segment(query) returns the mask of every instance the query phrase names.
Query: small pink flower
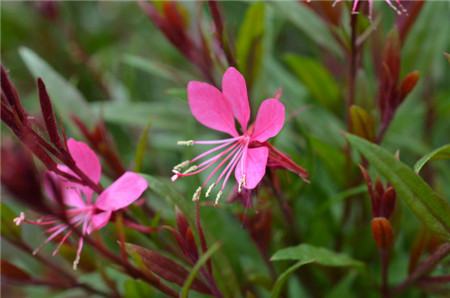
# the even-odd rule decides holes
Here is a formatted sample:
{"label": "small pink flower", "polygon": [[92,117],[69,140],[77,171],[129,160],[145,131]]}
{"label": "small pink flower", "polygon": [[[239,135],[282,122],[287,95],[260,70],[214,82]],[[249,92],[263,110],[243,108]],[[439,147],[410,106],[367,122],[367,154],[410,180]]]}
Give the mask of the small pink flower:
{"label": "small pink flower", "polygon": [[[109,221],[113,212],[128,206],[138,199],[148,187],[146,180],[137,174],[132,172],[126,172],[101,193],[93,203],[93,190],[88,187],[68,180],[52,172],[48,172],[44,184],[45,189],[49,197],[56,202],[57,198],[51,186],[52,181],[58,183],[61,187],[63,202],[67,209],[65,212],[70,223],[75,227],[80,227],[83,235],[87,235],[96,230],[103,228]],[[67,145],[70,153],[78,168],[96,184],[100,181],[101,173],[101,165],[99,160],[95,153],[84,143],[69,138]],[[62,245],[72,233],[67,224],[63,223],[55,216],[45,216],[35,221],[27,220],[23,212],[21,212],[19,217],[15,218],[14,222],[18,225],[24,222],[42,226],[48,226],[46,232],[51,235],[32,253],[35,254],[39,251],[41,247],[57,237],[62,236],[60,241],[52,255],[56,255]],[[74,271],[79,261],[83,245],[83,238],[81,237],[78,242],[76,257],[73,264]],[[58,165],[59,169],[67,173],[77,177],[71,170],[64,165]]]}
{"label": "small pink flower", "polygon": [[[267,140],[277,135],[282,128],[285,120],[285,108],[279,99],[280,94],[263,101],[260,106],[254,123],[249,126],[250,110],[245,79],[235,68],[229,67],[223,76],[222,85],[222,92],[210,84],[194,81],[188,83],[188,101],[192,114],[201,124],[212,129],[229,134],[230,138],[220,140],[202,141],[193,140],[177,142],[181,145],[218,145],[190,160],[185,161],[174,167],[172,181],[179,178],[198,174],[208,169],[212,169],[204,182],[194,193],[193,200],[199,200],[203,188],[215,177],[214,181],[209,185],[205,195],[207,198],[216,186],[220,187],[215,202],[217,204],[230,177],[233,172],[238,185],[239,192],[243,189],[254,189],[262,179],[265,173],[272,147],[266,143]],[[236,130],[235,118],[240,125],[240,132]],[[190,165],[184,172],[181,170]],[[276,165],[280,165],[279,161]]]}
{"label": "small pink flower", "polygon": [[[407,13],[406,9],[403,6],[400,1],[401,0],[383,0],[398,14]],[[353,15],[358,13],[358,5],[360,4],[361,0],[353,0],[352,11]],[[368,0],[369,10],[369,18],[372,19],[373,4],[374,0]],[[334,5],[343,0],[335,0],[333,4]],[[395,6],[394,4],[395,1]]]}

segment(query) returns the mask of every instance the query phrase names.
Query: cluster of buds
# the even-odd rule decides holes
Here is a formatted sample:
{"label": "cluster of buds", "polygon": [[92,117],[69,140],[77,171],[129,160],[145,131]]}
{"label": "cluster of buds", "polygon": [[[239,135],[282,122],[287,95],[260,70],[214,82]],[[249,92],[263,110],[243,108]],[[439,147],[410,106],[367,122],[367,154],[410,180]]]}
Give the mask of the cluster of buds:
{"label": "cluster of buds", "polygon": [[402,79],[400,79],[400,74],[401,60],[400,55],[401,47],[399,35],[397,31],[393,31],[388,37],[386,41],[381,59],[377,64],[378,70],[379,83],[378,100],[377,100],[380,117],[381,122],[378,137],[380,141],[393,118],[400,104],[404,101],[406,97],[415,87],[419,79],[419,71],[413,71],[409,73]]}
{"label": "cluster of buds", "polygon": [[188,22],[186,18],[183,10],[179,3],[170,1],[157,3],[153,2],[139,1],[140,6],[150,19],[173,45],[190,61],[199,68],[202,73],[209,82],[213,83],[214,79],[211,66],[212,62],[209,48],[204,36],[201,32],[195,37],[190,31]]}
{"label": "cluster of buds", "polygon": [[[166,225],[160,227],[164,230],[168,230],[172,234],[175,239],[179,249],[171,246],[167,249],[192,267],[199,261],[201,252],[205,253],[208,249],[203,233],[202,227],[199,219],[197,219],[197,230],[201,244],[201,248],[197,246],[193,230],[189,224],[187,219],[180,210],[176,207],[176,228]],[[172,259],[152,250],[136,245],[130,244],[126,244],[128,252],[132,254],[137,254],[146,268],[154,274],[167,281],[182,287],[189,275],[189,271],[183,266],[179,264]],[[191,289],[199,293],[209,295],[216,297],[223,297],[218,289],[213,276],[211,262],[207,262],[205,266],[199,269],[199,273],[192,282]]]}
{"label": "cluster of buds", "polygon": [[374,185],[366,169],[362,166],[360,166],[361,171],[367,185],[369,195],[371,199],[372,209],[372,222],[371,222],[373,237],[379,249],[384,250],[390,248],[393,242],[394,236],[390,219],[395,207],[396,197],[396,193],[393,187],[388,185],[384,186],[378,177]]}

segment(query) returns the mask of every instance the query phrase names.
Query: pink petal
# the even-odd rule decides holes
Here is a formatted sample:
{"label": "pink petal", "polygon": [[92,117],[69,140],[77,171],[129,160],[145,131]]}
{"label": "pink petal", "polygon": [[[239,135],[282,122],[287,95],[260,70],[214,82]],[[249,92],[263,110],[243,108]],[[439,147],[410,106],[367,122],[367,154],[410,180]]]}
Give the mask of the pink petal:
{"label": "pink petal", "polygon": [[53,190],[52,185],[50,179],[59,184],[61,188],[63,198],[65,205],[72,207],[81,208],[85,207],[85,204],[82,198],[80,191],[77,187],[72,187],[71,183],[67,182],[60,178],[60,176],[52,172],[48,172],[44,177],[44,190],[47,196],[51,199],[55,201],[57,200],[56,195]]}
{"label": "pink petal", "polygon": [[68,139],[67,144],[70,153],[76,164],[82,172],[86,174],[94,183],[98,183],[100,181],[101,173],[101,165],[99,160],[97,156],[91,148],[86,144],[82,142],[77,141],[73,139]]}
{"label": "pink petal", "polygon": [[257,114],[254,126],[254,130],[252,134],[252,140],[263,142],[279,133],[283,126],[285,118],[285,108],[283,104],[277,99],[266,99],[261,104]]}
{"label": "pink petal", "polygon": [[223,76],[222,83],[222,90],[223,94],[228,102],[229,102],[235,117],[239,122],[242,128],[242,131],[246,131],[248,122],[250,117],[250,110],[245,79],[239,71],[233,67],[229,67]]}
{"label": "pink petal", "polygon": [[219,90],[213,86],[203,82],[191,81],[188,85],[188,100],[191,111],[193,115],[201,124],[212,129],[227,133],[233,136],[238,136],[235,126],[232,110],[229,104]]}
{"label": "pink petal", "polygon": [[90,224],[87,229],[87,234],[89,234],[93,231],[98,230],[102,228],[109,222],[112,212],[113,211],[105,211],[96,214],[92,216],[90,223]]}
{"label": "pink petal", "polygon": [[[268,148],[263,146],[264,147],[252,148],[247,149],[246,161],[245,162],[246,164],[244,169],[246,174],[244,187],[247,189],[252,189],[256,187],[265,175],[267,161],[268,159]],[[242,172],[242,163],[244,159],[242,157],[236,168],[235,173],[235,177],[238,183],[241,181],[243,173]]]}
{"label": "pink petal", "polygon": [[140,197],[142,193],[146,190],[148,186],[147,182],[144,178],[137,174],[132,172],[126,172],[105,190],[101,193],[97,200],[95,204],[98,209],[109,211],[114,211],[125,207],[131,204]]}

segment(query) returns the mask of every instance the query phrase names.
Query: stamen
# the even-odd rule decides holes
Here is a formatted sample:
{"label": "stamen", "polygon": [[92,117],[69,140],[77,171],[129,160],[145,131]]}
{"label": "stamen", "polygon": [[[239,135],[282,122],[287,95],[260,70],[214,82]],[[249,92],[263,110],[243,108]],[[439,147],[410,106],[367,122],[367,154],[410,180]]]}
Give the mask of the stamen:
{"label": "stamen", "polygon": [[209,197],[210,193],[215,186],[216,184],[214,183],[212,184],[208,187],[206,194],[205,195],[206,199],[207,198]]}
{"label": "stamen", "polygon": [[189,168],[184,172],[183,173],[183,174],[187,174],[195,171],[199,168],[197,167],[199,166],[195,165],[193,166],[192,166]]}
{"label": "stamen", "polygon": [[59,251],[61,247],[65,242],[67,239],[72,233],[72,231],[70,231],[66,233],[55,249],[52,253],[52,256],[55,256]]}
{"label": "stamen", "polygon": [[185,141],[177,141],[177,145],[189,146],[193,146],[194,145],[194,141],[192,140],[189,140]]}
{"label": "stamen", "polygon": [[25,216],[24,212],[20,212],[19,216],[13,219],[13,222],[17,225],[15,226],[20,226],[25,220]]}
{"label": "stamen", "polygon": [[189,162],[191,161],[187,160],[185,161],[184,161],[175,166],[174,166],[173,170],[177,171],[181,171],[182,169],[183,168],[189,165],[191,163]]}
{"label": "stamen", "polygon": [[246,176],[245,174],[243,175],[242,176],[239,182],[238,189],[238,193],[241,193],[242,189],[242,186],[245,186],[246,182]]}
{"label": "stamen", "polygon": [[222,190],[220,190],[217,194],[215,201],[215,206],[217,206],[220,199],[222,195]]}
{"label": "stamen", "polygon": [[78,266],[80,260],[81,252],[83,246],[83,242],[84,242],[83,238],[80,238],[79,241],[77,250],[76,255],[76,257],[73,263],[73,270],[77,270],[77,266]]}
{"label": "stamen", "polygon": [[176,173],[175,171],[175,174],[171,177],[171,181],[174,182],[178,179],[180,173]]}
{"label": "stamen", "polygon": [[193,196],[192,201],[198,201],[200,198],[202,187],[198,187]]}

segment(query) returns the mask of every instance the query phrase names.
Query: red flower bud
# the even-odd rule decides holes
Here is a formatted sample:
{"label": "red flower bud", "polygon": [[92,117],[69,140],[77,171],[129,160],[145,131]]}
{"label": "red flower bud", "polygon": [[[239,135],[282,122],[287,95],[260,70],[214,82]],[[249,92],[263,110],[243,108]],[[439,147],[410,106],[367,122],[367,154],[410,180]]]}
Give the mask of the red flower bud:
{"label": "red flower bud", "polygon": [[385,249],[390,248],[393,242],[394,237],[392,227],[390,222],[388,219],[381,217],[377,217],[372,219],[371,225],[372,229],[372,233],[375,241],[379,249]]}
{"label": "red flower bud", "polygon": [[403,80],[400,87],[400,92],[399,97],[401,101],[413,90],[416,85],[418,80],[419,80],[420,75],[418,71],[413,71],[408,74]]}

